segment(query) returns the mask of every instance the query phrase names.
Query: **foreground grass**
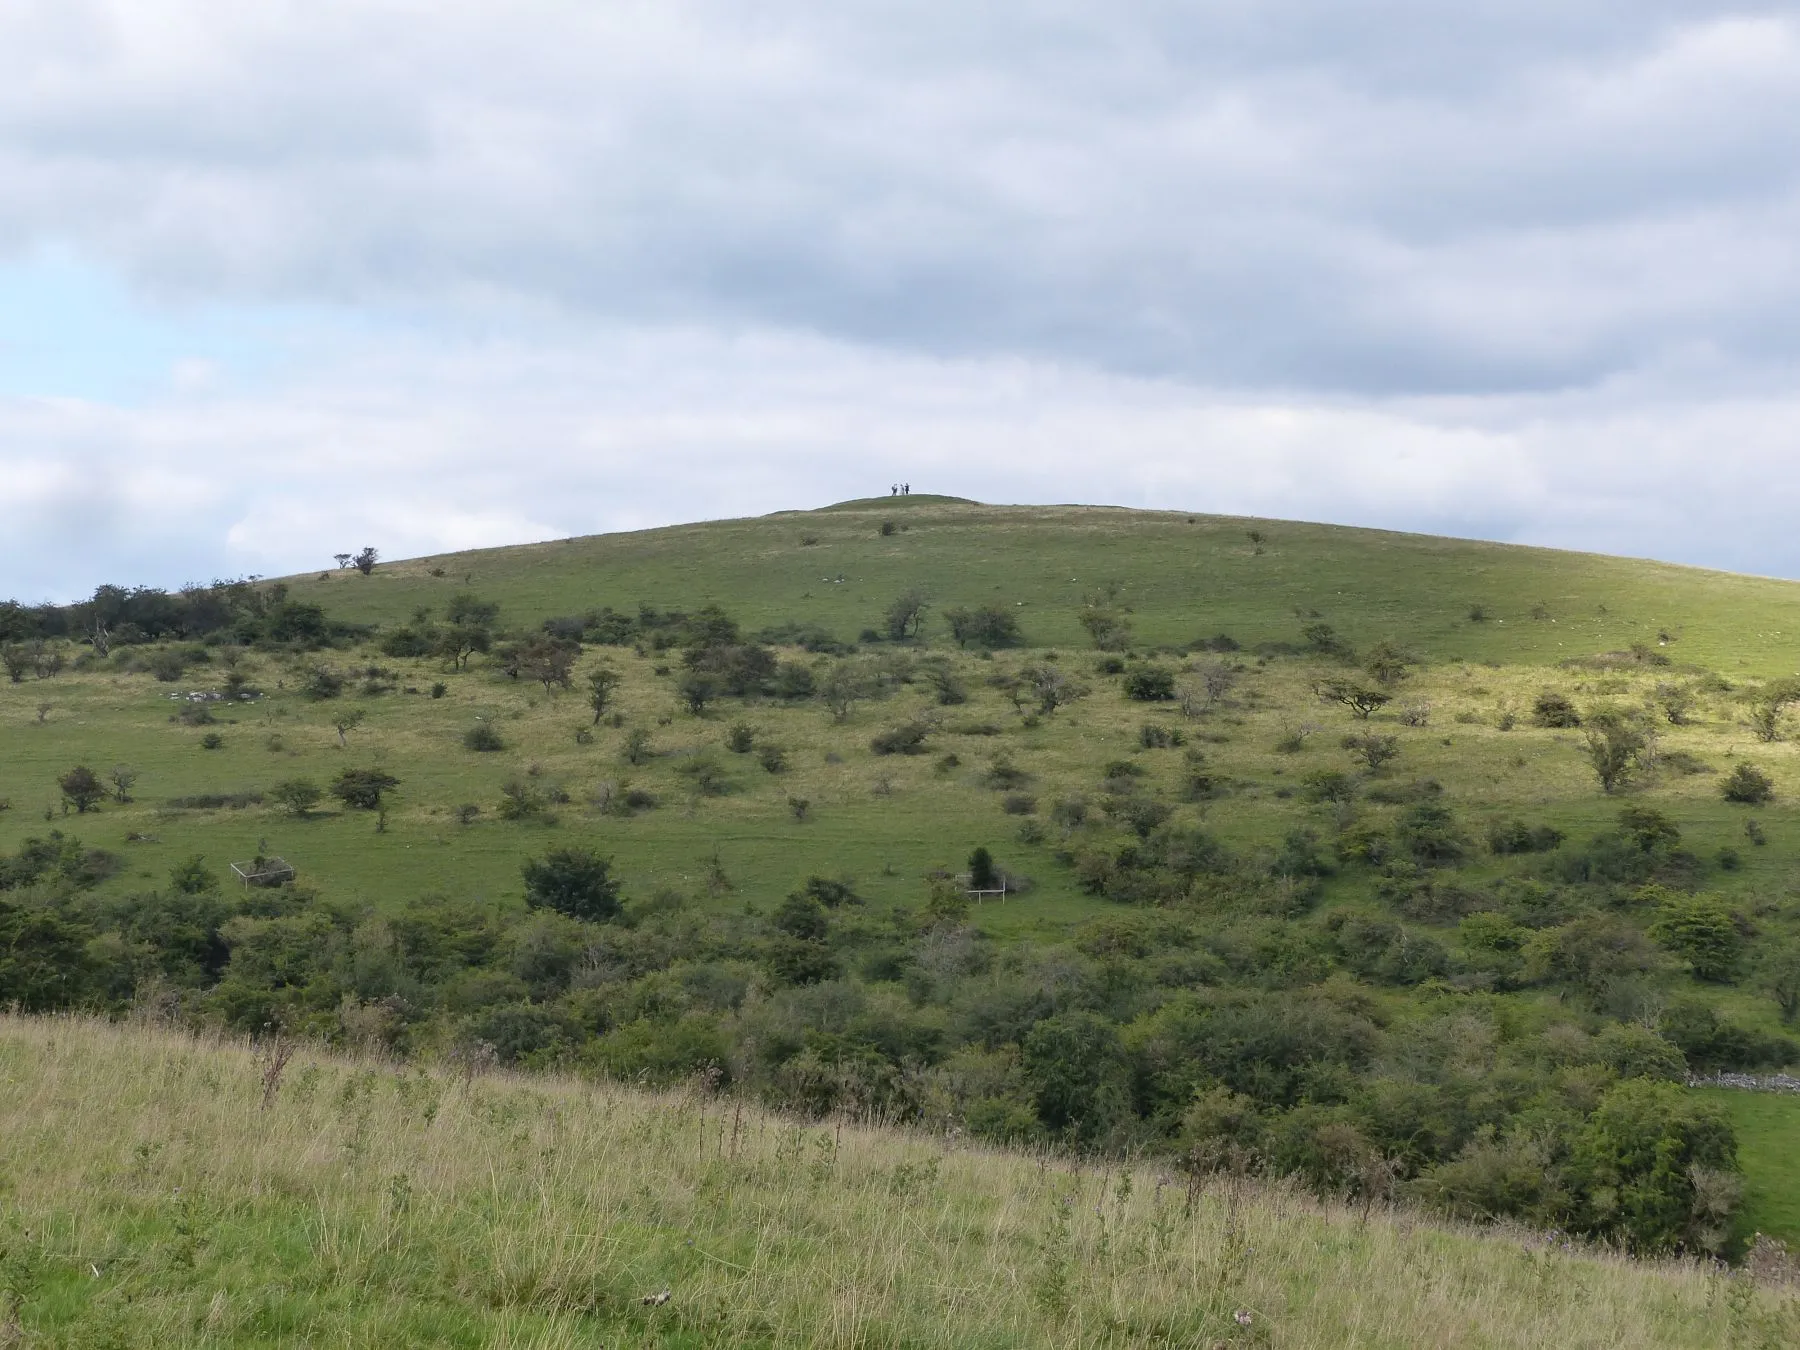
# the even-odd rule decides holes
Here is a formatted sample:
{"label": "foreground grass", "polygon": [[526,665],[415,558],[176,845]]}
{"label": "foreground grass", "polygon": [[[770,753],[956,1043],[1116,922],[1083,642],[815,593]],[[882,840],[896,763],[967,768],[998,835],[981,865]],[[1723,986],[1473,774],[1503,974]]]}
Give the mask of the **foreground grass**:
{"label": "foreground grass", "polygon": [[263,1110],[265,1060],[245,1046],[90,1021],[0,1019],[0,1345],[987,1346],[1781,1346],[1800,1340],[1800,1299],[1718,1270],[1560,1250],[1535,1239],[1425,1227],[1402,1215],[1363,1216],[1275,1191],[1218,1183],[1193,1196],[1152,1167],[1098,1169],[851,1125],[806,1128],[697,1095],[650,1095],[564,1080],[459,1076],[300,1052]]}

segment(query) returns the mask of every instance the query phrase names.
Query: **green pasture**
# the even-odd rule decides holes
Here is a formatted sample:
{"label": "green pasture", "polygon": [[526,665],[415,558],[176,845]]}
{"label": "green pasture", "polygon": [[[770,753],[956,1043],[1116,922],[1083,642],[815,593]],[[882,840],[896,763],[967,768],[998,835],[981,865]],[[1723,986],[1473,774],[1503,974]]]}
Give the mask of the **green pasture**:
{"label": "green pasture", "polygon": [[[723,700],[701,718],[682,710],[664,660],[608,648],[583,658],[621,669],[623,726],[591,728],[591,744],[576,738],[594,720],[576,693],[545,691],[478,666],[463,674],[367,652],[325,656],[346,669],[374,663],[396,672],[402,692],[315,702],[295,693],[297,666],[275,657],[247,658],[264,699],[216,706],[217,723],[197,728],[172,720],[183,705],[170,695],[218,683],[204,667],[172,686],[145,674],[75,673],[0,688],[2,848],[56,827],[124,855],[130,866],[111,886],[144,886],[196,852],[217,869],[261,851],[283,854],[309,883],[346,902],[388,905],[430,894],[502,900],[516,892],[520,862],[550,847],[577,841],[613,854],[635,895],[670,887],[717,904],[767,903],[810,874],[850,876],[874,903],[917,902],[928,869],[960,867],[977,844],[1037,884],[1028,895],[984,908],[983,922],[1003,932],[1086,917],[1107,906],[1080,893],[1053,855],[1058,832],[1030,845],[987,778],[999,759],[1026,773],[1036,821],[1071,794],[1098,800],[1105,764],[1125,760],[1143,769],[1145,785],[1172,794],[1192,749],[1228,787],[1228,796],[1176,808],[1238,850],[1271,848],[1296,827],[1330,833],[1329,810],[1296,791],[1307,772],[1354,767],[1338,740],[1355,727],[1397,735],[1402,754],[1385,775],[1396,782],[1435,779],[1477,835],[1491,818],[1517,816],[1554,823],[1578,839],[1611,823],[1620,803],[1597,792],[1576,733],[1498,724],[1550,680],[1578,697],[1641,698],[1659,675],[1549,676],[1540,668],[1451,664],[1422,671],[1403,698],[1431,709],[1426,727],[1406,727],[1385,711],[1365,725],[1312,696],[1312,678],[1331,667],[1302,659],[1249,662],[1226,706],[1189,720],[1170,704],[1131,703],[1088,652],[1064,648],[1057,658],[1090,687],[1089,696],[1031,727],[986,679],[1044,654],[954,655],[969,702],[938,708],[922,683],[861,704],[840,724],[821,705]],[[1734,848],[1742,866],[1713,878],[1713,888],[1739,895],[1781,891],[1793,880],[1800,835],[1787,802],[1800,800],[1800,764],[1793,744],[1752,745],[1724,694],[1663,739],[1704,769],[1660,775],[1635,793],[1681,821],[1686,845],[1706,857]],[[376,815],[326,804],[302,820],[272,805],[182,810],[171,803],[205,794],[261,793],[296,776],[325,785],[346,766],[383,768],[402,780],[380,833]],[[73,764],[137,769],[132,801],[75,816],[61,806],[55,780]],[[1753,812],[1719,800],[1718,775],[1747,756],[1776,778],[1777,802]],[[512,779],[569,801],[551,806],[554,823],[498,819],[502,785]],[[723,744],[738,721],[787,749],[791,769],[775,776]],[[868,743],[880,729],[918,717],[937,722],[923,754],[877,756]],[[659,805],[627,819],[601,813],[600,793],[647,789]],[[714,758],[729,784],[724,796],[698,794],[681,770],[701,756]],[[464,749],[462,735],[482,720],[499,728],[507,748],[488,754]],[[1145,723],[1180,731],[1185,747],[1143,750],[1137,738]],[[649,733],[653,758],[639,767],[623,762],[624,743],[634,729]],[[341,746],[331,721],[347,705],[366,715]],[[1769,843],[1749,847],[1743,826],[1754,814]],[[1275,744],[1298,729],[1304,748],[1285,754]],[[1355,896],[1358,882],[1333,882],[1331,895]],[[472,824],[458,822],[463,805],[481,808]],[[207,732],[222,736],[220,749],[201,748]]]}
{"label": "green pasture", "polygon": [[1780,1239],[1795,1247],[1800,1247],[1800,1096],[1724,1089],[1702,1089],[1705,1095],[1728,1109],[1737,1133],[1740,1158],[1745,1177],[1744,1205],[1737,1218],[1738,1231],[1745,1240],[1758,1231]]}

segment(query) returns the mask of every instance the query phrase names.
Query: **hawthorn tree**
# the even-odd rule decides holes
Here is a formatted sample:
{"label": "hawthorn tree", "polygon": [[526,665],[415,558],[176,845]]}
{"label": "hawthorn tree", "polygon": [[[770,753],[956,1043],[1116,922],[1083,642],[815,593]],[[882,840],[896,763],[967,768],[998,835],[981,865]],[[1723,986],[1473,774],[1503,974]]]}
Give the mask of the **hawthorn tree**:
{"label": "hawthorn tree", "polygon": [[526,862],[522,868],[527,906],[534,909],[547,908],[575,919],[591,922],[603,922],[616,916],[621,909],[619,880],[612,876],[610,860],[589,849],[570,848],[553,851],[538,859]]}
{"label": "hawthorn tree", "polygon": [[902,641],[918,637],[922,629],[927,602],[923,592],[917,588],[911,588],[895,599],[884,612],[884,625],[886,636],[892,641]]}
{"label": "hawthorn tree", "polygon": [[1319,681],[1314,686],[1314,692],[1322,701],[1340,703],[1348,708],[1358,720],[1367,720],[1374,711],[1392,701],[1392,695],[1378,689],[1369,688],[1351,680],[1339,677]]}
{"label": "hawthorn tree", "polygon": [[1585,752],[1604,793],[1611,794],[1647,765],[1651,746],[1650,738],[1641,727],[1621,714],[1603,712],[1592,715],[1585,730]]}
{"label": "hawthorn tree", "polygon": [[378,769],[347,769],[341,772],[330,788],[331,794],[351,809],[376,810],[381,808],[384,793],[399,786],[400,780]]}
{"label": "hawthorn tree", "polygon": [[603,665],[587,673],[587,702],[594,712],[594,725],[599,725],[610,704],[614,693],[622,681],[622,675],[609,665]]}
{"label": "hawthorn tree", "polygon": [[58,784],[65,802],[75,807],[78,814],[85,813],[97,805],[107,796],[107,788],[97,774],[89,766],[79,765],[61,775]]}

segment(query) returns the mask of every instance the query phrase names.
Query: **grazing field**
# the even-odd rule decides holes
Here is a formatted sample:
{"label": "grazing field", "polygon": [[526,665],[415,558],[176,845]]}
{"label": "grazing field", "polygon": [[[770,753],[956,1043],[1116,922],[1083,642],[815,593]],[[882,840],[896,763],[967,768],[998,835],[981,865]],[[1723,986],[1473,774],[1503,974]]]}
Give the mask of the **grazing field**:
{"label": "grazing field", "polygon": [[432,1072],[302,1050],[277,1068],[269,1052],[150,1028],[0,1017],[0,1330],[9,1346],[859,1346],[1676,1347],[1781,1347],[1800,1337],[1800,1303],[1790,1291],[1696,1264],[1642,1263],[1574,1250],[1525,1232],[1486,1234],[1422,1224],[1403,1214],[1318,1204],[1287,1189],[1219,1178],[1191,1188],[1153,1164],[1083,1164],[862,1125],[797,1124],[702,1095],[641,1093],[560,1078]]}
{"label": "grazing field", "polygon": [[1740,1153],[1746,1172],[1745,1203],[1737,1225],[1745,1237],[1759,1231],[1780,1237],[1791,1245],[1800,1246],[1800,1097],[1784,1094],[1714,1089],[1709,1093],[1728,1109],[1738,1134]]}
{"label": "grazing field", "polygon": [[[1752,1228],[1800,1242],[1800,1190],[1754,1107],[1685,1088],[1688,1074],[1800,1062],[1800,762],[1795,753],[1800,585],[1626,560],[1309,525],[1072,507],[1004,508],[918,497],[206,588],[175,596],[114,591],[64,611],[0,606],[0,1006],[142,1015],[263,1038],[277,1033],[439,1064],[472,1062],[711,1092],[810,1119],[877,1118],[1088,1159],[1153,1158],[1182,1174],[1278,1177],[1320,1196],[1559,1229],[1640,1252],[1739,1255]],[[293,885],[245,886],[228,867],[279,857]]]}

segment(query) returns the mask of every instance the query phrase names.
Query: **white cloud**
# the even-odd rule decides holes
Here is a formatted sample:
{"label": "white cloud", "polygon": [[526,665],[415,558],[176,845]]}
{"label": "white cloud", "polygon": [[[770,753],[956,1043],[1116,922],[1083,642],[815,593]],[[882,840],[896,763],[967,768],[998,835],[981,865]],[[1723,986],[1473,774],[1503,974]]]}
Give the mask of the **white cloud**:
{"label": "white cloud", "polygon": [[[666,0],[606,5],[325,0],[220,7],[195,0],[24,0],[0,10],[0,262],[57,253],[127,283],[160,324],[160,395],[132,404],[15,399],[0,406],[0,591],[71,593],[97,581],[281,570],[368,541],[393,554],[829,500],[904,477],[986,498],[1111,500],[1451,529],[1793,572],[1781,468],[1800,423],[1789,390],[1800,353],[1800,157],[1800,12],[1693,0],[1478,0],[1449,11],[1425,0],[963,5]],[[223,306],[259,335],[237,351],[205,317]]]}

